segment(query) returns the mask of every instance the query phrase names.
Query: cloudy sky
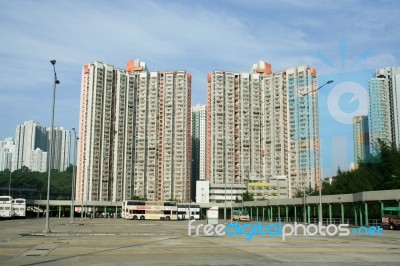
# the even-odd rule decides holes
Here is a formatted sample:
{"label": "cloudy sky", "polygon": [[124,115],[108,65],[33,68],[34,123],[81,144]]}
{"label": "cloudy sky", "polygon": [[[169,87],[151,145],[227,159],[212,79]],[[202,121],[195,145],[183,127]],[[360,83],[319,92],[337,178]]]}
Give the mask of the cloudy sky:
{"label": "cloudy sky", "polygon": [[206,78],[208,71],[219,70],[248,72],[253,64],[260,60],[264,60],[272,64],[273,72],[297,65],[311,65],[317,68],[320,86],[330,79],[335,79],[335,83],[325,86],[321,91],[319,100],[324,175],[334,174],[338,166],[345,170],[353,159],[352,128],[348,122],[350,115],[360,114],[366,111],[362,108],[368,79],[376,68],[399,65],[400,26],[398,22],[400,1],[305,1],[301,0],[269,1],[248,0],[231,1],[86,1],[0,1],[0,139],[15,136],[15,126],[29,120],[35,120],[46,126],[50,126],[50,119],[53,72],[49,59],[57,59],[56,70],[61,83],[58,87],[56,99],[55,125],[70,129],[78,126],[81,71],[83,64],[98,60],[123,68],[128,60],[137,58],[147,63],[149,70],[187,70],[192,73],[193,103],[206,103]]}

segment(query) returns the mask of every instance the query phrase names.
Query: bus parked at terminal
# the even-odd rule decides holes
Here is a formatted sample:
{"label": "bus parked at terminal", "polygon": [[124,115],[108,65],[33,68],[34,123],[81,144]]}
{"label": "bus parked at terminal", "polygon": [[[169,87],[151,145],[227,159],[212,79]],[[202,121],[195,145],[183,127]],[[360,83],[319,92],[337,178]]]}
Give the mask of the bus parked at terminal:
{"label": "bus parked at terminal", "polygon": [[13,212],[13,200],[11,196],[0,196],[0,218],[12,218],[14,213]]}
{"label": "bus parked at terminal", "polygon": [[177,220],[177,213],[178,211],[177,206],[177,202],[173,201],[149,201],[131,200],[127,200],[122,203],[122,212],[121,217],[125,219],[139,220]]}
{"label": "bus parked at terminal", "polygon": [[196,220],[200,219],[200,205],[196,204],[181,203],[178,203],[178,219],[181,220],[189,219],[190,216],[190,220],[196,219]]}
{"label": "bus parked at terminal", "polygon": [[17,218],[25,218],[26,216],[26,200],[23,198],[17,198],[12,200],[13,202],[13,216]]}

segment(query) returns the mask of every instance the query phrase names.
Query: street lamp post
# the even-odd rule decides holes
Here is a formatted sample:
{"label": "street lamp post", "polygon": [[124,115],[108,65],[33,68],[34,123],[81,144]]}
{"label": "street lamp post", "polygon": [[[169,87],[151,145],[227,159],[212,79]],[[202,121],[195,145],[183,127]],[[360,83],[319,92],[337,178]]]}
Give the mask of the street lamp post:
{"label": "street lamp post", "polygon": [[56,85],[60,83],[60,82],[57,78],[55,67],[56,60],[54,59],[49,62],[52,64],[54,73],[53,95],[52,100],[52,107],[51,122],[51,126],[49,140],[48,158],[48,181],[47,190],[46,211],[46,219],[45,228],[42,233],[50,233],[51,231],[49,227],[49,209],[50,187],[51,170],[52,154],[52,145],[53,139],[54,119],[55,101]]}
{"label": "street lamp post", "polygon": [[75,187],[76,169],[76,165],[77,147],[77,140],[75,128],[71,128],[74,132],[74,155],[73,174],[72,179],[71,198],[71,207],[70,222],[72,223],[74,220],[75,208],[74,203],[75,197],[74,193]]}
{"label": "street lamp post", "polygon": [[[83,219],[84,205],[84,197],[83,199],[85,192],[85,185],[84,178],[85,177],[81,176],[81,219]],[[84,161],[85,169],[86,167],[86,162]]]}
{"label": "street lamp post", "polygon": [[303,204],[304,202],[303,211],[303,215],[304,223],[308,223],[306,222],[307,220],[307,213],[306,206],[307,208],[306,203],[306,187],[304,181],[303,182],[303,187],[304,185],[303,194]]}
{"label": "street lamp post", "polygon": [[[322,176],[322,160],[320,160],[320,172],[319,189],[319,223],[321,226],[322,222],[322,218],[323,220],[322,213]],[[327,82],[320,86],[316,89],[311,91],[305,92],[306,93],[300,95],[304,96],[310,93],[315,92],[319,90],[326,85],[330,84],[334,82],[334,80],[328,80]],[[321,158],[321,155],[320,156]]]}
{"label": "street lamp post", "polygon": [[[224,192],[224,220],[226,224],[227,219],[226,221],[227,217],[226,219],[227,211],[227,202],[226,204],[227,199],[226,195],[227,193],[226,188],[227,190],[226,181],[227,183],[226,178],[226,174],[225,172]],[[226,169],[225,170],[226,172]]]}
{"label": "street lamp post", "polygon": [[[11,192],[12,176],[12,164],[16,162],[14,161],[15,162],[10,161],[9,164],[10,164],[9,169],[10,172],[9,177],[9,196],[11,196]],[[17,168],[18,166],[18,162],[21,162],[21,165],[24,161],[23,160],[21,161],[17,161]]]}
{"label": "street lamp post", "polygon": [[10,168],[9,183],[9,196],[11,196],[11,175],[12,171],[10,166]]}
{"label": "street lamp post", "polygon": [[234,176],[231,180],[231,210],[230,215],[231,219],[231,223],[233,223],[233,188]]}

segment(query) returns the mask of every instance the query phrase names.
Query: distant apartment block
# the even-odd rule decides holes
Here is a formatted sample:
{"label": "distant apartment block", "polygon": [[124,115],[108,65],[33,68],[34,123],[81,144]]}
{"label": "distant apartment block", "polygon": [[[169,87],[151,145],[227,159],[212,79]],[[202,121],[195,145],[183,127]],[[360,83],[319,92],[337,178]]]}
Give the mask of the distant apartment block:
{"label": "distant apartment block", "polygon": [[47,170],[47,155],[48,153],[41,150],[42,149],[37,148],[36,150],[31,150],[30,159],[29,164],[26,164],[31,171],[44,172],[48,171]]}
{"label": "distant apartment block", "polygon": [[253,179],[269,182],[279,176],[286,176],[289,197],[297,190],[303,191],[305,187],[317,188],[320,184],[320,176],[318,114],[317,79],[316,71],[313,67],[301,66],[287,69],[283,71],[272,73],[270,65],[261,61],[254,65],[250,73],[240,73],[221,71],[214,71],[208,75],[207,131],[206,164],[206,178],[211,184],[244,184]]}
{"label": "distant apartment block", "polygon": [[369,138],[368,117],[366,116],[357,116],[353,118],[353,131],[354,153],[354,160],[355,164],[366,162],[368,154],[369,154]]}
{"label": "distant apartment block", "polygon": [[196,189],[195,185],[197,185],[196,181],[202,181],[206,180],[205,175],[206,148],[206,106],[198,104],[198,105],[192,107],[192,135],[192,150],[191,183],[192,185],[191,190],[192,200],[194,200],[196,193]]}
{"label": "distant apartment block", "polygon": [[370,102],[369,109],[369,115],[368,119],[369,123],[369,135],[371,148],[371,152],[375,153],[378,148],[378,139],[387,144],[392,144],[399,149],[400,145],[400,67],[389,67],[376,70],[373,77],[369,81],[368,85]]}
{"label": "distant apartment block", "polygon": [[46,128],[42,126],[37,122],[30,120],[32,121],[25,121],[23,125],[18,125],[16,129],[15,142],[15,152],[13,156],[12,171],[19,169],[24,165],[29,167],[31,160],[31,152],[38,148],[43,151],[47,151],[48,137],[46,130]]}
{"label": "distant apartment block", "polygon": [[69,164],[70,140],[70,132],[65,130],[62,128],[55,128],[53,136],[53,154],[50,156],[47,155],[47,151],[49,140],[49,134],[50,128],[43,127],[38,122],[32,121],[27,121],[22,125],[18,125],[16,129],[15,142],[15,148],[13,156],[12,167],[12,171],[19,169],[23,166],[26,166],[33,171],[43,172],[47,171],[47,161],[44,168],[43,165],[43,158],[45,157],[51,160],[51,169],[56,169],[60,171],[65,171]]}
{"label": "distant apartment block", "polygon": [[[51,157],[52,162],[51,163],[51,169],[56,169],[60,171],[66,171],[67,167],[69,167],[70,162],[71,132],[63,129],[65,128],[59,127],[61,128],[54,128],[53,135],[53,144],[52,149],[53,153]],[[50,135],[50,128],[46,128],[48,136]]]}
{"label": "distant apartment block", "polygon": [[98,61],[84,65],[82,72],[80,123],[78,155],[77,183],[76,190],[77,200],[110,201],[120,201],[137,197],[152,200],[166,200],[175,199],[179,201],[188,201],[190,196],[191,128],[191,74],[185,71],[148,71],[145,63],[138,60],[132,60],[127,63],[126,71]]}
{"label": "distant apartment block", "polygon": [[6,169],[12,170],[12,162],[13,158],[12,157],[15,150],[15,148],[14,141],[11,139],[13,138],[7,138],[3,141],[0,141],[0,171],[4,171]]}

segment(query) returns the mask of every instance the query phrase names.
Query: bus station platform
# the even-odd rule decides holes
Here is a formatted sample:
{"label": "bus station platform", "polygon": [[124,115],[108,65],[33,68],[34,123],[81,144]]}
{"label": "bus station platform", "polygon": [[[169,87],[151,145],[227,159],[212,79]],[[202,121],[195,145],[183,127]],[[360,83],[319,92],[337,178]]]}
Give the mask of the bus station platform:
{"label": "bus station platform", "polygon": [[[206,220],[199,220],[192,223],[191,236],[188,232],[188,220],[173,221],[129,220],[108,218],[96,219],[83,219],[77,218],[72,222],[67,218],[50,218],[50,234],[42,234],[45,224],[45,218],[28,218],[26,219],[0,220],[1,231],[0,238],[0,265],[167,265],[337,265],[399,265],[400,257],[400,230],[384,230],[382,236],[365,235],[333,236],[297,236],[289,237],[283,241],[280,237],[255,236],[249,241],[243,235],[229,236],[207,236],[203,234],[195,235],[195,228],[201,224],[206,224]],[[218,222],[226,225],[224,220]]]}

